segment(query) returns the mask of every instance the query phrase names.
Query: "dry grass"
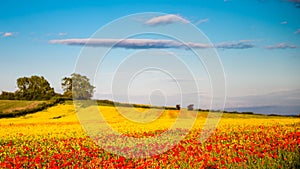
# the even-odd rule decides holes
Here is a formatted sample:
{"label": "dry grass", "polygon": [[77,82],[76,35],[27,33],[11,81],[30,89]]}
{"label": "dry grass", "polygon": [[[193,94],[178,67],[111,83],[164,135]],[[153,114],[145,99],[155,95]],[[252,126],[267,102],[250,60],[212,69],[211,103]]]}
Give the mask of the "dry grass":
{"label": "dry grass", "polygon": [[46,101],[28,101],[12,100],[0,100],[0,113],[10,113],[17,110],[21,110],[30,109],[35,107],[39,105],[40,104],[44,103]]}

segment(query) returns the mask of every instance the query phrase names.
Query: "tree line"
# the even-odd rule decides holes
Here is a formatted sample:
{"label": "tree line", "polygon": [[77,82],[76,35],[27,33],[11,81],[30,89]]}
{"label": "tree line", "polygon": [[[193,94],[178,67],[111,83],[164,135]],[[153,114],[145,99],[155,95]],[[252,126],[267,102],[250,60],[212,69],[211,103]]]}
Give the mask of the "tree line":
{"label": "tree line", "polygon": [[62,80],[61,85],[64,92],[63,94],[55,93],[54,89],[46,79],[42,76],[34,75],[30,77],[21,77],[17,79],[17,91],[13,92],[2,91],[0,98],[2,100],[49,100],[53,98],[62,97],[66,99],[87,100],[92,98],[94,91],[95,87],[90,84],[88,77],[78,74],[74,73],[69,77],[64,77]]}

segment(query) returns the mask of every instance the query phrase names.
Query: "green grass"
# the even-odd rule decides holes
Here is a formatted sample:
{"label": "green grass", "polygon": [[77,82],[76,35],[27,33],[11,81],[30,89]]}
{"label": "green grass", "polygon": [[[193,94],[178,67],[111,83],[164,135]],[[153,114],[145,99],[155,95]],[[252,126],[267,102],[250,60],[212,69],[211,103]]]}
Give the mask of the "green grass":
{"label": "green grass", "polygon": [[0,100],[0,113],[10,113],[17,110],[22,110],[36,107],[37,106],[40,104],[45,103],[45,101],[29,101],[13,100]]}
{"label": "green grass", "polygon": [[59,98],[55,98],[50,100],[44,101],[34,101],[14,100],[0,100],[0,118],[11,118],[21,116],[32,113],[38,112],[53,106],[59,103],[63,103],[64,101],[63,99]]}

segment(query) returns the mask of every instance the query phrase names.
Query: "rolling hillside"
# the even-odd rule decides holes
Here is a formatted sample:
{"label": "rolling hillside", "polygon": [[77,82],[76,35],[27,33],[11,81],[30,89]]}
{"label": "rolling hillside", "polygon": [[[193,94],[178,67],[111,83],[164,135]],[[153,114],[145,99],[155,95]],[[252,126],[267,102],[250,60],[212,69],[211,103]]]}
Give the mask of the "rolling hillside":
{"label": "rolling hillside", "polygon": [[56,104],[61,102],[61,100],[59,99],[53,99],[55,100],[43,101],[31,101],[13,100],[0,100],[0,118],[4,118],[15,117],[24,115],[41,111],[49,107],[56,105]]}
{"label": "rolling hillside", "polygon": [[30,109],[35,107],[39,105],[40,104],[45,103],[45,101],[28,101],[12,100],[0,100],[0,113],[10,113],[17,110],[21,110]]}

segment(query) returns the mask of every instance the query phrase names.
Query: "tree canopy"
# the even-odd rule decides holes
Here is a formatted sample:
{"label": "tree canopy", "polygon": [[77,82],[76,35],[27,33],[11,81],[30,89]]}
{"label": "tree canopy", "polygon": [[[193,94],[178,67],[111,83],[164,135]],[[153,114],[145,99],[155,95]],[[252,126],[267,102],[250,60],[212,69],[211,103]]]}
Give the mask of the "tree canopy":
{"label": "tree canopy", "polygon": [[[30,77],[21,77],[17,79],[17,87],[18,87],[17,91],[13,92],[2,91],[0,98],[2,100],[48,100],[55,96],[62,96],[54,92],[54,88],[51,87],[49,82],[42,76],[37,76],[35,75]],[[89,79],[85,76],[78,74],[74,73],[69,77],[64,77],[61,84],[64,91],[64,97],[69,99],[86,100],[90,100],[93,95],[95,87],[90,84]]]}
{"label": "tree canopy", "polygon": [[0,98],[2,100],[15,100],[15,93],[12,92],[2,91],[2,95],[1,93]]}
{"label": "tree canopy", "polygon": [[64,91],[64,96],[69,97],[73,97],[73,99],[82,100],[86,100],[91,99],[92,95],[93,97],[94,89],[95,87],[90,84],[89,79],[85,76],[78,74],[74,73],[70,76],[72,77],[66,77],[62,79],[62,87]]}
{"label": "tree canopy", "polygon": [[35,76],[27,77],[22,77],[17,79],[17,85],[18,89],[15,93],[15,98],[21,100],[48,100],[55,95],[54,89],[50,86],[49,82],[42,76],[38,76],[34,75]]}

